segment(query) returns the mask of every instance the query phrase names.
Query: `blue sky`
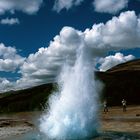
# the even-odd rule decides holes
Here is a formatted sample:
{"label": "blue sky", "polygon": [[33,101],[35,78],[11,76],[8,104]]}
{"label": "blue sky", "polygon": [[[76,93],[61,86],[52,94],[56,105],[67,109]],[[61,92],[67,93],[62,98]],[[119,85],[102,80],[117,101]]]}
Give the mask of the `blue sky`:
{"label": "blue sky", "polygon": [[[68,10],[64,9],[58,13],[52,9],[54,4],[54,0],[50,1],[51,0],[44,0],[44,2],[42,6],[38,12],[32,15],[30,15],[17,11],[14,15],[8,14],[1,15],[1,20],[2,18],[11,17],[15,17],[19,18],[21,24],[12,26],[3,25],[0,25],[0,30],[2,35],[0,37],[1,42],[3,42],[7,45],[14,46],[22,51],[22,55],[26,56],[33,52],[35,52],[41,47],[47,47],[49,44],[50,40],[52,40],[55,35],[57,35],[63,26],[70,26],[80,30],[84,30],[87,28],[91,28],[94,23],[106,22],[107,21],[113,17],[114,15],[106,13],[101,13],[95,12],[90,0],[86,0],[80,5],[76,7],[73,7],[67,11]],[[136,0],[132,0],[135,2],[130,2],[128,6],[129,7],[124,9],[121,11],[130,10],[135,10],[138,15],[140,11],[140,3]],[[117,16],[121,12],[117,12],[119,13],[115,14]]]}
{"label": "blue sky", "polygon": [[[54,60],[49,63],[48,64],[49,58],[43,56],[46,50],[44,49],[50,46],[50,41],[57,35],[59,35],[61,30],[64,26],[68,26],[72,27],[77,30],[84,32],[87,28],[91,29],[94,24],[105,23],[113,18],[114,16],[119,17],[121,13],[128,11],[134,11],[137,18],[139,18],[140,10],[140,0],[107,0],[105,4],[103,1],[105,0],[69,0],[68,4],[65,0],[31,0],[30,2],[27,0],[22,0],[18,2],[14,0],[0,0],[0,40],[1,44],[0,51],[0,60],[1,58],[0,67],[0,80],[2,84],[0,87],[0,91],[5,91],[7,90],[24,88],[52,81],[52,77],[55,78],[54,72],[59,72],[56,70],[58,65],[59,68],[58,62],[53,68]],[[125,62],[132,59],[140,57],[140,48],[136,49],[135,47],[123,48],[114,50],[112,50],[107,52],[102,58],[99,62],[103,71],[119,63]],[[40,57],[41,52],[43,58],[41,58],[42,62],[36,62],[41,59],[35,57]],[[43,65],[46,65],[46,67],[42,69],[40,65],[44,60]],[[48,70],[45,74],[45,68],[49,68],[49,72]],[[37,50],[43,46],[43,49]],[[119,52],[121,54],[114,55]],[[19,87],[16,86],[18,83]],[[8,53],[13,51],[13,53]],[[8,55],[4,55],[4,53]],[[31,81],[28,79],[32,79]]]}

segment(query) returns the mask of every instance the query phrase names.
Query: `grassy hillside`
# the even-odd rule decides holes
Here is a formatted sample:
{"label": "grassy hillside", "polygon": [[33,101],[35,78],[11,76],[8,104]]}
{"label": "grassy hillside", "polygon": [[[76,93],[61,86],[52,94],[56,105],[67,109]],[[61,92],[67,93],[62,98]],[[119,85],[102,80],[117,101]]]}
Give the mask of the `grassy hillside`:
{"label": "grassy hillside", "polygon": [[[96,72],[96,76],[105,84],[102,95],[102,98],[107,99],[110,106],[115,105],[121,105],[121,101],[124,97],[127,101],[127,104],[140,104],[140,60],[135,60],[122,64],[118,65],[105,72]],[[5,93],[1,94],[0,99],[0,112],[11,112],[26,111],[39,110],[43,108],[44,108],[45,104],[48,99],[49,96],[56,87],[56,85],[50,84],[45,84],[39,86],[23,90],[16,91],[12,91]]]}

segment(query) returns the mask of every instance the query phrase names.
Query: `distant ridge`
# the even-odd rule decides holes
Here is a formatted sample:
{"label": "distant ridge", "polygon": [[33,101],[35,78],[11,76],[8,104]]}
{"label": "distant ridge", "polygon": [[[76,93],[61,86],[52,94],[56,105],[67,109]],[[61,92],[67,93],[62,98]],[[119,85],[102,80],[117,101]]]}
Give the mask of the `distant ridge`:
{"label": "distant ridge", "polygon": [[43,109],[46,105],[46,100],[47,102],[48,98],[55,86],[52,84],[44,84],[39,86],[38,86],[27,89],[22,90],[14,91],[3,93],[3,97],[0,98],[0,112],[13,112],[26,111],[30,111]]}
{"label": "distant ridge", "polygon": [[113,67],[105,72],[97,72],[97,77],[103,82],[105,86],[103,91],[104,97],[102,98],[106,98],[108,101],[110,105],[121,105],[121,101],[124,97],[127,101],[127,104],[134,105],[140,104],[140,59],[135,59],[137,60],[132,60],[128,62],[124,63],[118,65]]}
{"label": "distant ridge", "polygon": [[[127,101],[127,104],[134,105],[140,105],[140,59],[136,59],[138,60],[134,60],[121,64],[120,64],[112,68],[105,72],[96,72],[96,77],[101,80],[104,84],[103,92],[102,93],[101,100],[107,99],[109,106],[114,106],[118,105],[121,106],[121,101],[124,97]],[[4,93],[0,94],[0,112],[12,112],[27,111],[40,110],[44,108],[47,104],[48,98],[53,91],[57,89],[57,88],[56,84],[52,83],[48,84],[46,84],[34,87],[27,89],[16,91],[11,91]]]}
{"label": "distant ridge", "polygon": [[129,62],[122,63],[116,66],[115,66],[105,72],[111,72],[124,71],[132,71],[132,70],[136,71],[140,71],[140,59],[134,59],[136,60],[127,61]]}

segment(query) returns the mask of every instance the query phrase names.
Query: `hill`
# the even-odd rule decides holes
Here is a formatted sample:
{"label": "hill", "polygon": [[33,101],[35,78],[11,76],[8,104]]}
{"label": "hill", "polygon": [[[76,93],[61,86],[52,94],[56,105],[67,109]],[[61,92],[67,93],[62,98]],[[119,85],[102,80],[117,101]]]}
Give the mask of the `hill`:
{"label": "hill", "polygon": [[112,68],[105,72],[97,72],[97,77],[103,82],[105,86],[103,91],[103,95],[108,101],[110,105],[121,105],[121,101],[123,98],[127,100],[127,104],[134,105],[140,104],[140,59],[131,61],[121,64],[120,64]]}
{"label": "hill", "polygon": [[125,63],[120,64],[111,68],[112,69],[107,70],[107,72],[113,73],[111,72],[125,71],[140,71],[140,59],[134,59],[136,60],[132,60]]}
{"label": "hill", "polygon": [[3,96],[1,96],[0,101],[0,112],[11,112],[26,111],[39,110],[45,107],[45,104],[48,99],[48,97],[51,93],[55,86],[52,84],[46,84],[42,85],[34,87],[27,89],[16,91],[11,91],[6,93],[2,93]]}
{"label": "hill", "polygon": [[[101,80],[104,84],[103,94],[102,95],[102,99],[107,99],[108,102],[110,106],[119,105],[121,105],[121,101],[124,97],[127,101],[127,104],[136,105],[136,104],[140,104],[140,60],[134,60],[129,62],[118,65],[112,68],[105,72],[96,72],[96,74],[97,78]],[[6,93],[2,93],[0,97],[0,112],[11,112],[26,111],[39,110],[44,108],[46,104],[45,104],[48,99],[49,95],[53,92],[52,91],[56,89],[56,85],[52,84],[46,84],[42,85],[23,90],[15,91],[11,91]]]}

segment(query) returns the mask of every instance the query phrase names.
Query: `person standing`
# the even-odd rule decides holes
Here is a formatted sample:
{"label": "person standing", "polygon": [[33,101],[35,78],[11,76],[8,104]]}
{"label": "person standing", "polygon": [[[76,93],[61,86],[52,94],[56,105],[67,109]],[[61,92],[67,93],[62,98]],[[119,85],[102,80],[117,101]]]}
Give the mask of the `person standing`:
{"label": "person standing", "polygon": [[123,111],[124,112],[126,112],[126,100],[123,99],[122,101]]}
{"label": "person standing", "polygon": [[104,104],[104,113],[107,113],[108,111],[107,101],[104,101],[103,106]]}

